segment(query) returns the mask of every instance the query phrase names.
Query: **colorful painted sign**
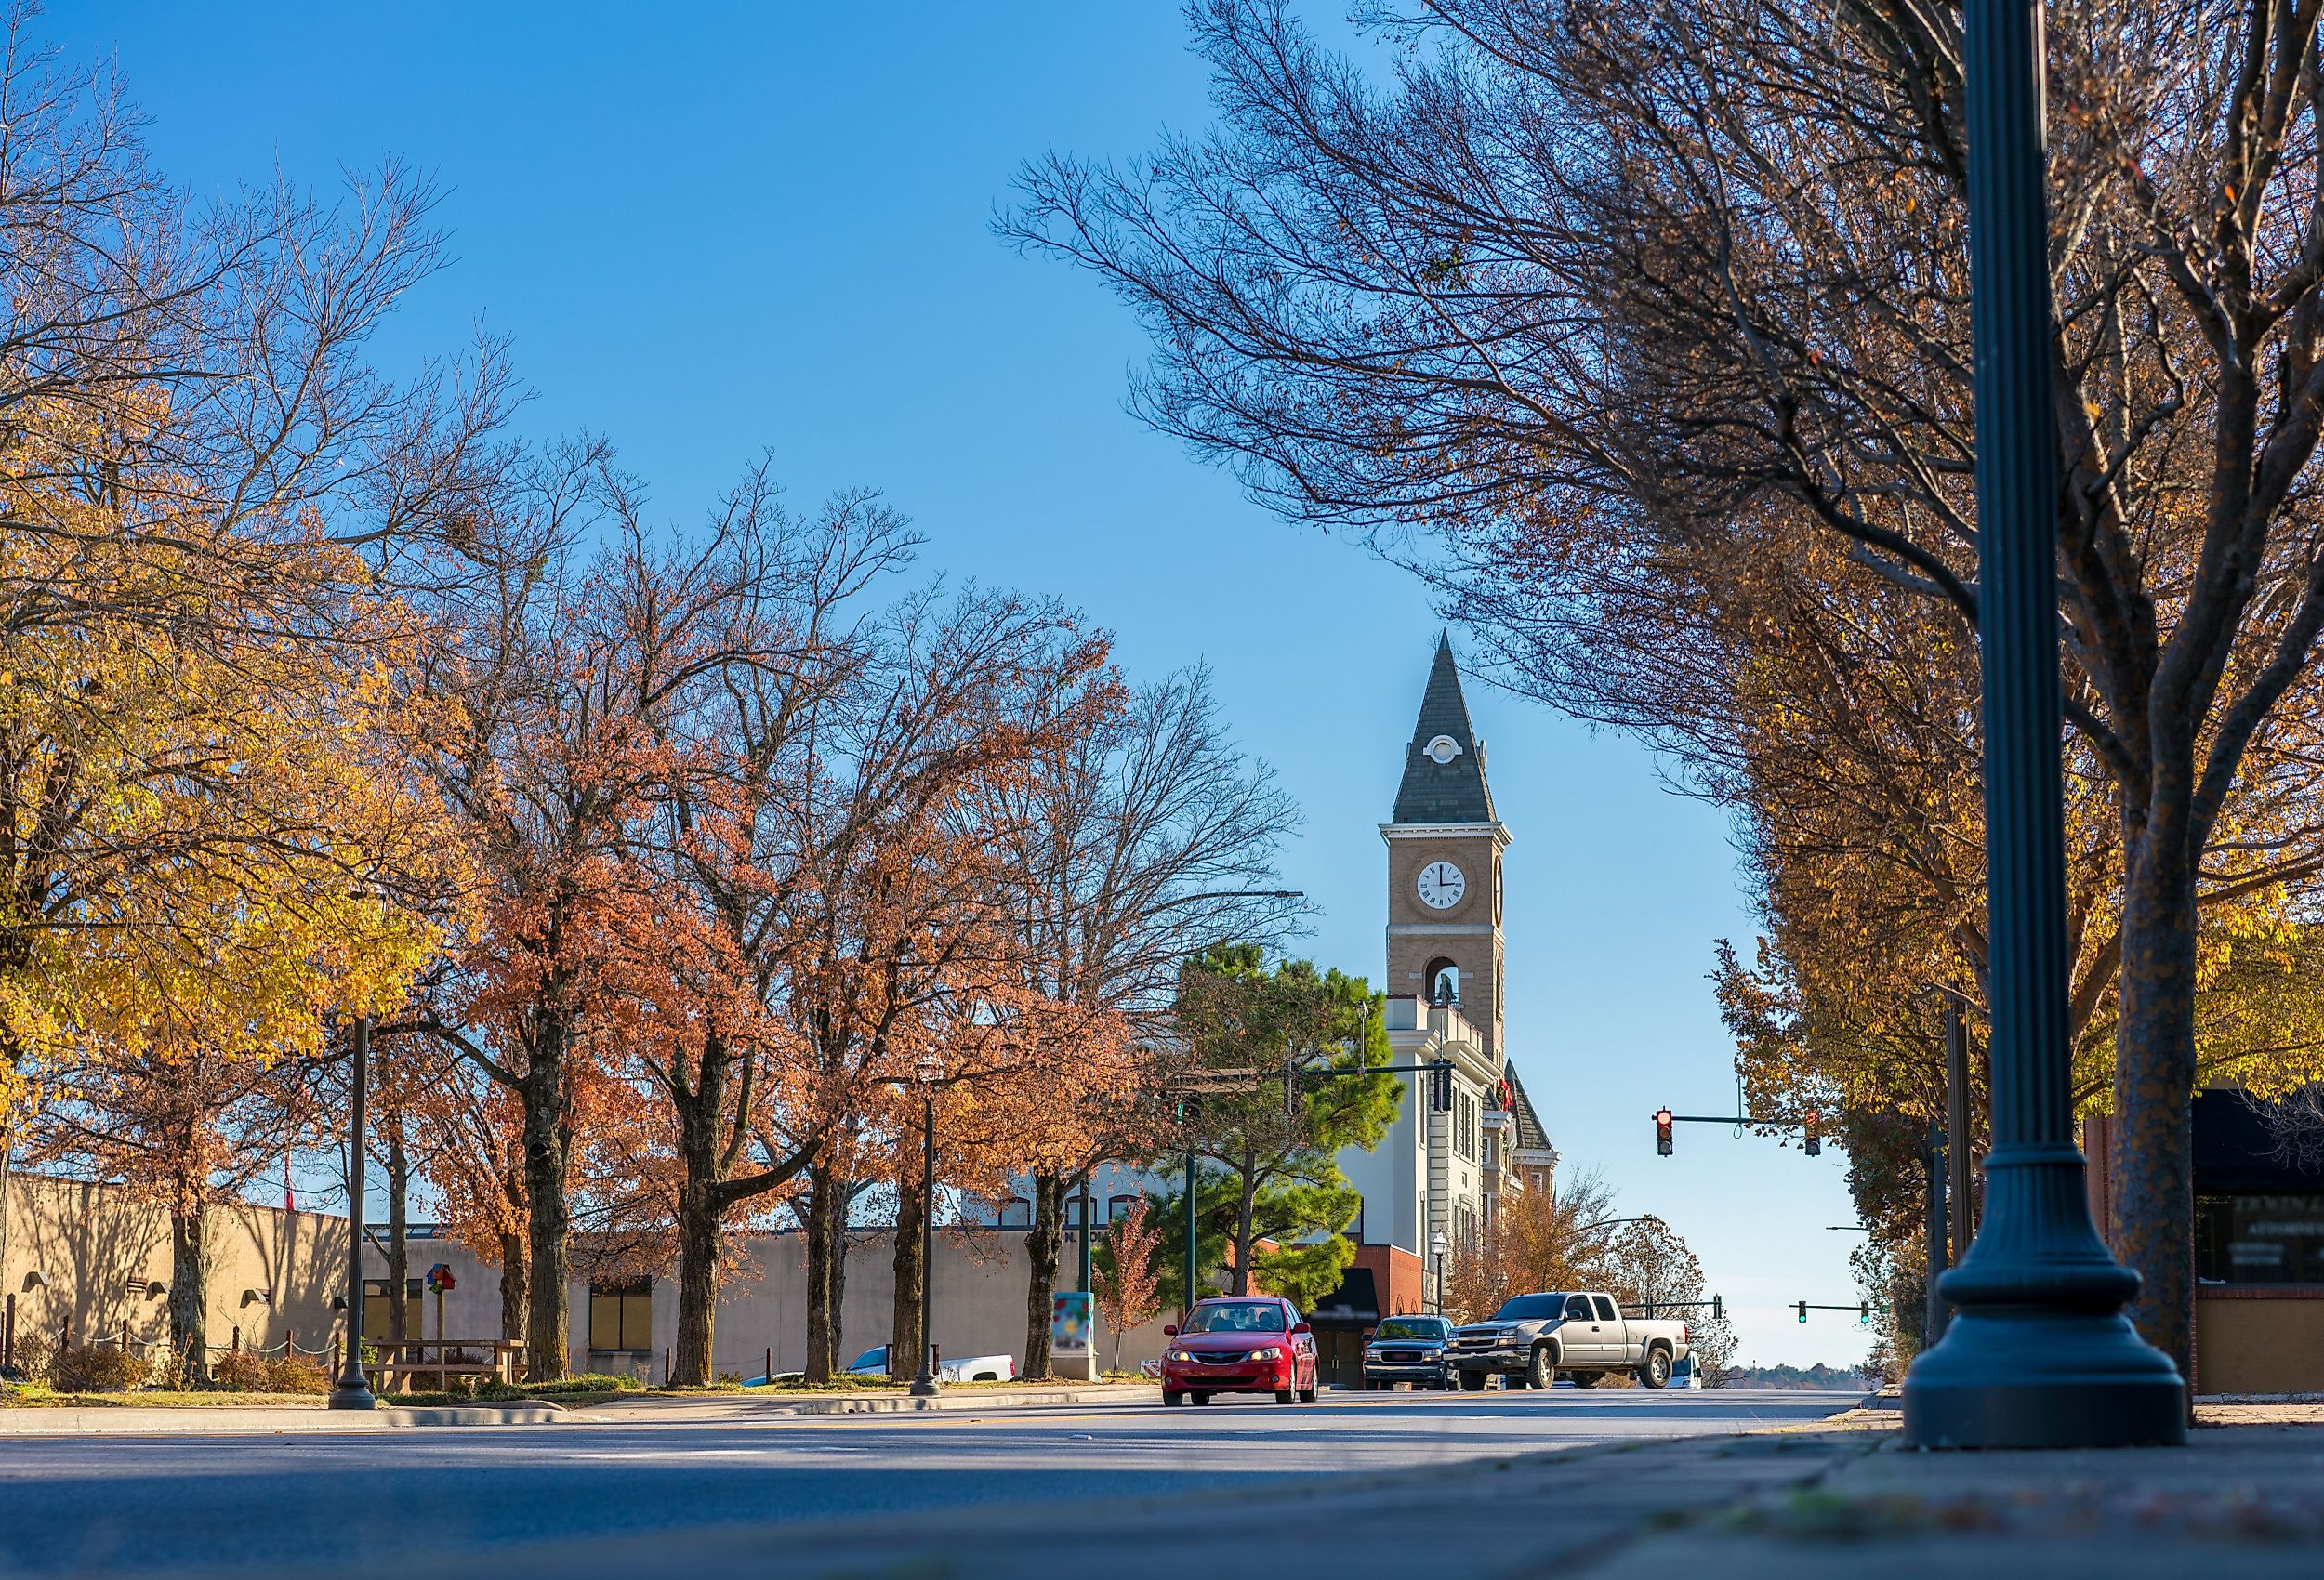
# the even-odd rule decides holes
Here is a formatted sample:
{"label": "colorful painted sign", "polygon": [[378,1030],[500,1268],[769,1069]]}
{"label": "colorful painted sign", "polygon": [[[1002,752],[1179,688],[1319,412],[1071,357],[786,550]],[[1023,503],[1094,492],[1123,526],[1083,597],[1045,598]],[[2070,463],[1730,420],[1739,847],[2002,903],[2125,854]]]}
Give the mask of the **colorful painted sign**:
{"label": "colorful painted sign", "polygon": [[455,1276],[448,1265],[441,1262],[430,1267],[426,1275],[426,1284],[427,1288],[441,1295],[456,1287]]}
{"label": "colorful painted sign", "polygon": [[1090,1354],[1094,1341],[1093,1296],[1079,1292],[1057,1292],[1052,1297],[1051,1352],[1053,1356],[1086,1355]]}

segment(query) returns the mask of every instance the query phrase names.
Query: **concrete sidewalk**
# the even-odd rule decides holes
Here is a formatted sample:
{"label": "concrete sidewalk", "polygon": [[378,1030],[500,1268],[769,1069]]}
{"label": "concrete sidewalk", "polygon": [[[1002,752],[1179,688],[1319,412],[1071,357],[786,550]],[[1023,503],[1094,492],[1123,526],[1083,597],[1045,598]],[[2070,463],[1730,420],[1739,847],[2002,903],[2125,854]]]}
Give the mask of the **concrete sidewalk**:
{"label": "concrete sidewalk", "polygon": [[[2240,1426],[2204,1429],[2188,1448],[2076,1454],[1919,1454],[1852,1411],[1851,1429],[1673,1441],[1492,1459],[1392,1474],[1302,1476],[1175,1496],[1084,1501],[1036,1494],[1020,1503],[916,1513],[910,1519],[738,1525],[591,1542],[556,1541],[424,1554],[427,1572],[499,1580],[611,1580],[654,1565],[704,1579],[841,1580],[841,1576],[1002,1577],[1100,1570],[1110,1580],[1183,1580],[1186,1573],[1325,1569],[1338,1580],[1400,1580],[1440,1572],[1489,1580],[1714,1574],[1722,1580],[1908,1580],[1920,1576],[2001,1577],[2314,1575],[2324,1572],[2324,1426]],[[415,1573],[410,1554],[358,1574]]]}
{"label": "concrete sidewalk", "polygon": [[[1814,1580],[1877,1574],[1987,1579],[2010,1575],[2141,1577],[2317,1575],[2324,1573],[2324,1425],[2222,1425],[2198,1430],[2185,1448],[1990,1454],[1910,1452],[1883,1435],[1875,1452],[1842,1456],[1811,1484],[1756,1494],[1627,1546],[1618,1560],[1591,1573],[1686,1573],[1689,1566],[1716,1564],[1723,1576]],[[2282,1413],[2282,1407],[2253,1404],[2249,1411]]]}

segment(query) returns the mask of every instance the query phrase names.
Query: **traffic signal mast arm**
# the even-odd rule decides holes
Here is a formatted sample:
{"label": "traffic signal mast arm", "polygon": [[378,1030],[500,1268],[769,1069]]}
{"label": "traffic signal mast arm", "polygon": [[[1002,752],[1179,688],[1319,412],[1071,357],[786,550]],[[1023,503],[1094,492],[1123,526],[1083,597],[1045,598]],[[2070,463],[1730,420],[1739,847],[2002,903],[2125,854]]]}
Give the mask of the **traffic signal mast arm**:
{"label": "traffic signal mast arm", "polygon": [[1809,1156],[1820,1156],[1821,1147],[1822,1113],[1820,1110],[1810,1110],[1799,1117],[1739,1115],[1722,1116],[1681,1115],[1662,1108],[1651,1115],[1657,1128],[1657,1152],[1667,1157],[1672,1153],[1672,1126],[1676,1123],[1710,1123],[1731,1126],[1739,1135],[1745,1127],[1802,1128],[1804,1133],[1803,1152]]}

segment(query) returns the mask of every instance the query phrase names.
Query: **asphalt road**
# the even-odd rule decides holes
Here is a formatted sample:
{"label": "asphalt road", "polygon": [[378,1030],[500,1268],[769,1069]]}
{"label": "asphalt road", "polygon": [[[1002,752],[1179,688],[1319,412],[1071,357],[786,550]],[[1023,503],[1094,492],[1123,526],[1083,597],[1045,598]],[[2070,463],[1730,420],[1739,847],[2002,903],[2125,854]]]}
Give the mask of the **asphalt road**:
{"label": "asphalt road", "polygon": [[359,1560],[362,1570],[419,1573],[448,1554],[508,1558],[658,1534],[690,1538],[738,1527],[887,1528],[904,1516],[1028,1504],[1064,1508],[1099,1499],[1150,1498],[1302,1479],[1323,1485],[1353,1473],[1418,1470],[1456,1481],[1518,1455],[1613,1442],[1673,1439],[1812,1422],[1855,1402],[1855,1395],[1743,1390],[1584,1392],[1562,1387],[1551,1392],[1468,1395],[1332,1393],[1312,1407],[1223,1401],[1202,1410],[1155,1405],[1018,1408],[971,1414],[443,1429],[332,1435],[0,1439],[0,1575],[137,1574],[274,1569],[291,1573]]}

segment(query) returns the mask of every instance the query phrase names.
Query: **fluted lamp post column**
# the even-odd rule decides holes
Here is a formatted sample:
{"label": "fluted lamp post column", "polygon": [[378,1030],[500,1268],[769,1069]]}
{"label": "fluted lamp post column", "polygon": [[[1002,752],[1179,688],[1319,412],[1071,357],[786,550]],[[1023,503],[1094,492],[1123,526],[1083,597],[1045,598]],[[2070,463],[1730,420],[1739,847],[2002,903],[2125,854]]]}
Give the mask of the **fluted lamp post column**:
{"label": "fluted lamp post column", "polygon": [[[346,1340],[341,1372],[325,1403],[332,1409],[371,1410],[377,1404],[363,1364],[363,1299],[362,1249],[365,1215],[364,1183],[367,1079],[371,1022],[367,1015],[354,1020],[351,1037],[351,1105],[349,1144],[349,1235],[346,1294]],[[398,1290],[390,1297],[401,1297]]]}
{"label": "fluted lamp post column", "polygon": [[1975,1243],[1939,1287],[1956,1311],[1941,1342],[1917,1359],[1903,1387],[1905,1441],[1913,1447],[2039,1448],[2184,1442],[2185,1387],[2167,1356],[2142,1341],[2121,1312],[2139,1281],[2109,1255],[2088,1211],[2083,1160],[2073,1139],[2060,757],[2063,721],[2056,633],[2055,542],[2059,505],[2044,179],[2042,28],[2039,0],[1966,0],[1965,59],[1988,901],[1992,1150],[1987,1159],[1986,1209]]}

